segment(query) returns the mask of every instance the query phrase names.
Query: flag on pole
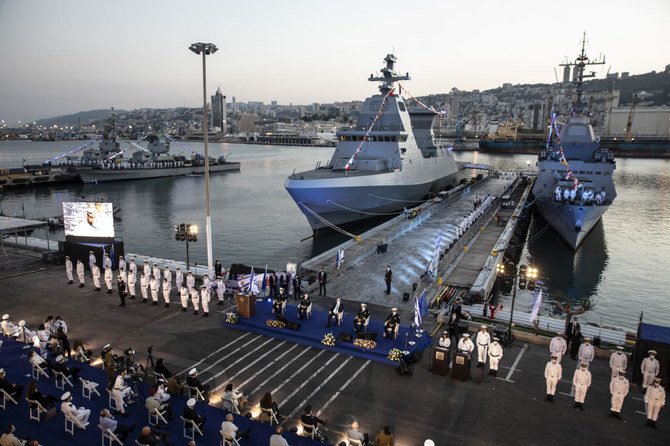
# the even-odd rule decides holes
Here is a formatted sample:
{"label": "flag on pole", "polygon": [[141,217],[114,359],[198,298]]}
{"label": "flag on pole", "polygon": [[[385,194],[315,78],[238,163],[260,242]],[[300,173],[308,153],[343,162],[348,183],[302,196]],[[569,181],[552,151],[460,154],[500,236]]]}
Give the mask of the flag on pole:
{"label": "flag on pole", "polygon": [[264,293],[267,287],[267,264],[265,267],[264,274],[262,279],[262,283],[261,288]]}
{"label": "flag on pole", "polygon": [[414,323],[417,329],[422,326],[422,319],[421,312],[419,304],[419,299],[415,292],[414,301],[414,310],[415,314]]}
{"label": "flag on pole", "polygon": [[338,270],[341,266],[343,262],[344,258],[344,249],[338,249],[337,255],[336,258],[336,266]]}
{"label": "flag on pole", "polygon": [[249,288],[245,291],[251,291],[253,290],[254,276],[254,267],[252,266],[250,274],[249,284]]}
{"label": "flag on pole", "polygon": [[428,313],[428,310],[426,298],[426,290],[424,289],[421,294],[418,304],[421,318],[425,317]]}
{"label": "flag on pole", "polygon": [[535,301],[531,312],[529,321],[532,323],[536,320],[538,315],[542,299],[542,290],[540,290]]}

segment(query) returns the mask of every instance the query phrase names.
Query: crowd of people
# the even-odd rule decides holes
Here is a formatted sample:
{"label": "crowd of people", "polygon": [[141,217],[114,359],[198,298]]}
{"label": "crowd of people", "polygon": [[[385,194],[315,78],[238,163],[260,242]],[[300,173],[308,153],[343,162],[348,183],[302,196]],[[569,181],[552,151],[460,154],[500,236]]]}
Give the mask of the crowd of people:
{"label": "crowd of people", "polygon": [[568,187],[557,185],[554,191],[554,201],[564,203],[590,205],[601,205],[605,203],[607,199],[607,193],[603,186],[602,190],[596,193],[592,187],[580,187],[568,186]]}

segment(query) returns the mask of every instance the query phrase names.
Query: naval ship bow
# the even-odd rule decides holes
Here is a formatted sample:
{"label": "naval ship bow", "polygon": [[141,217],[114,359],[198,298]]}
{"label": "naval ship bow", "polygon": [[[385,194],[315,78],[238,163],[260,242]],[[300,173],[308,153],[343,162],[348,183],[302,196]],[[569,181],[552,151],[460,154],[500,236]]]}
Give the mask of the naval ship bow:
{"label": "naval ship bow", "polygon": [[439,114],[433,110],[409,111],[399,89],[394,86],[397,81],[410,80],[409,73],[400,76],[395,70],[396,57],[389,53],[384,59],[386,66],[382,68],[380,76],[369,75],[369,81],[380,82],[379,93],[366,99],[359,112],[356,124],[350,129],[337,132],[337,144],[330,160],[324,165],[319,164],[312,170],[291,174],[285,183],[285,187],[307,219],[314,232],[324,228],[338,229],[342,225],[350,225],[368,218],[398,215],[405,208],[413,207],[445,190],[456,186],[470,172],[456,163],[450,150],[435,144],[432,130],[433,122]]}
{"label": "naval ship bow", "polygon": [[583,96],[583,78],[595,77],[595,73],[585,74],[585,68],[590,65],[602,65],[606,61],[591,61],[585,54],[585,36],[580,54],[574,62],[567,62],[561,66],[574,67],[575,73],[573,77],[576,88],[577,97],[567,123],[559,129],[554,115],[552,119],[551,131],[555,130],[553,144],[548,138],[547,146],[540,151],[538,158],[538,176],[533,187],[536,208],[547,222],[573,250],[576,250],[616,197],[613,175],[616,166],[613,153],[609,150],[600,147],[600,140],[596,136],[590,123]]}

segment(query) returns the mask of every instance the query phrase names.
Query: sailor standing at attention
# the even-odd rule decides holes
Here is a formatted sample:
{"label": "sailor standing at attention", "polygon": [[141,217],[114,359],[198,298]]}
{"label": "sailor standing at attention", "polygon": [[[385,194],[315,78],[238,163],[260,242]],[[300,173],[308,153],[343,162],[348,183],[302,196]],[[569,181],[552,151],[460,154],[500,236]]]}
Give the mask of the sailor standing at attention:
{"label": "sailor standing at attention", "polygon": [[170,281],[166,278],[164,280],[163,278],[162,289],[163,296],[165,303],[164,307],[166,308],[169,307],[170,301],[170,295],[171,285]]}
{"label": "sailor standing at attention", "polygon": [[199,307],[200,293],[194,288],[190,290],[190,293],[191,299],[194,309],[193,315],[198,315]]}
{"label": "sailor standing at attention", "polygon": [[489,360],[489,367],[490,365],[489,375],[494,375],[492,376],[497,377],[497,373],[498,367],[500,361],[503,356],[503,349],[499,338],[494,337],[492,342],[488,350]]}
{"label": "sailor standing at attention", "polygon": [[68,280],[67,284],[73,284],[73,266],[72,261],[71,261],[69,256],[65,256],[65,265],[66,275]]}
{"label": "sailor standing at attention", "polygon": [[621,419],[620,411],[625,398],[629,391],[629,382],[625,375],[625,371],[621,370],[617,372],[617,376],[612,378],[609,386],[611,394],[611,406],[610,417],[615,417]]}
{"label": "sailor standing at attention", "polygon": [[210,288],[205,285],[201,285],[201,303],[203,311],[203,317],[208,317],[209,315],[209,302],[211,297],[210,294]]}
{"label": "sailor standing at attention", "polygon": [[93,265],[93,269],[92,274],[94,286],[94,291],[98,291],[98,293],[101,289],[101,285],[100,280],[101,274],[100,269],[97,265]]}
{"label": "sailor standing at attention", "polygon": [[190,270],[187,274],[186,281],[187,287],[189,291],[189,293],[192,293],[194,289],[195,285],[195,278]]}
{"label": "sailor standing at attention", "polygon": [[594,355],[594,348],[592,344],[590,338],[584,338],[584,342],[582,344],[579,349],[578,356],[580,362],[589,364],[593,361]]}
{"label": "sailor standing at attention", "polygon": [[475,347],[473,343],[470,339],[470,334],[468,333],[464,333],[462,337],[459,341],[457,347],[458,351],[462,353],[464,353],[470,356]]}
{"label": "sailor standing at attention", "polygon": [[179,291],[181,289],[183,282],[183,274],[180,269],[180,267],[176,267],[175,275],[175,279],[176,287]]}
{"label": "sailor standing at attention", "polygon": [[134,259],[131,259],[128,264],[128,271],[134,273],[136,276],[137,278],[137,266]]}
{"label": "sailor standing at attention", "polygon": [[110,256],[109,258],[109,253],[104,252],[103,261],[102,266],[103,264],[103,270],[110,269],[112,268],[112,262]]}
{"label": "sailor standing at attention", "polygon": [[660,366],[658,360],[656,360],[656,356],[657,352],[654,350],[648,350],[649,357],[644,358],[641,364],[641,371],[643,376],[642,389],[642,393],[644,393],[648,387],[652,385],[653,379],[659,374]]}
{"label": "sailor standing at attention", "polygon": [[151,274],[151,268],[149,262],[145,260],[143,267],[143,271],[146,278],[147,276],[147,281]]}
{"label": "sailor standing at attention", "polygon": [[109,268],[105,268],[104,271],[104,278],[107,289],[107,294],[111,294],[112,292],[112,285],[113,275],[111,267]]}
{"label": "sailor standing at attention", "polygon": [[85,275],[84,265],[80,259],[78,259],[76,265],[76,271],[78,279],[79,283],[80,282],[79,286],[80,288],[84,287]]}
{"label": "sailor standing at attention", "polygon": [[552,356],[556,356],[558,364],[560,364],[562,357],[566,353],[567,349],[567,344],[565,340],[562,335],[562,332],[557,332],[556,336],[552,338],[549,348]]}
{"label": "sailor standing at attention", "polygon": [[96,258],[94,254],[94,251],[89,251],[89,268],[92,273],[93,268],[93,264],[94,266],[97,262],[96,263]]}
{"label": "sailor standing at attention", "polygon": [[141,274],[140,281],[140,285],[141,293],[143,298],[143,302],[141,303],[147,303],[148,301],[148,290],[149,282],[147,277],[145,273],[143,271]]}
{"label": "sailor standing at attention", "polygon": [[588,362],[582,360],[580,367],[574,372],[573,379],[573,385],[575,389],[575,402],[573,407],[583,411],[583,405],[588,388],[590,387],[592,378],[591,373],[588,369]]}
{"label": "sailor standing at attention", "polygon": [[154,263],[152,267],[152,274],[154,278],[158,281],[160,281],[161,276],[161,272],[160,267],[156,264]]}
{"label": "sailor standing at attention", "polygon": [[120,270],[121,269],[126,270],[127,268],[127,266],[123,256],[119,256],[118,266]]}
{"label": "sailor standing at attention", "polygon": [[216,305],[223,305],[224,296],[226,289],[226,287],[222,276],[218,276],[216,282],[216,288],[218,300],[218,304]]}
{"label": "sailor standing at attention", "polygon": [[562,377],[562,367],[558,361],[558,357],[556,354],[552,354],[551,360],[546,364],[544,374],[546,382],[546,396],[545,401],[549,401],[553,403],[553,399],[556,389],[558,383]]}
{"label": "sailor standing at attention", "polygon": [[[137,282],[136,272],[131,269],[128,274],[128,278],[127,285],[129,293],[129,297],[130,301],[135,299],[136,291],[136,280]],[[132,260],[130,262],[131,267],[132,265]]]}
{"label": "sailor standing at attention", "polygon": [[166,265],[165,269],[164,267],[163,275],[164,279],[169,283],[171,287],[172,279],[172,273],[168,266]]}
{"label": "sailor standing at attention", "polygon": [[624,348],[622,346],[618,346],[616,351],[611,354],[609,363],[611,370],[611,377],[614,378],[618,377],[620,371],[625,371],[627,367],[627,356],[623,352]]}
{"label": "sailor standing at attention", "polygon": [[151,276],[150,280],[149,281],[149,286],[151,294],[152,301],[151,305],[158,305],[158,282],[156,278],[156,276]]}
{"label": "sailor standing at attention", "polygon": [[186,312],[188,308],[188,304],[189,294],[188,290],[185,285],[182,284],[180,288],[179,287],[179,292],[181,303],[182,308],[181,310],[182,312]]}
{"label": "sailor standing at attention", "polygon": [[666,397],[664,388],[660,386],[661,378],[654,378],[653,383],[647,388],[644,399],[647,409],[647,421],[646,425],[649,426],[656,427],[656,423],[660,409],[664,407]]}
{"label": "sailor standing at attention", "polygon": [[488,350],[490,343],[490,336],[487,330],[487,325],[481,325],[480,330],[477,334],[476,338],[478,358],[477,368],[484,368],[485,364],[488,354]]}

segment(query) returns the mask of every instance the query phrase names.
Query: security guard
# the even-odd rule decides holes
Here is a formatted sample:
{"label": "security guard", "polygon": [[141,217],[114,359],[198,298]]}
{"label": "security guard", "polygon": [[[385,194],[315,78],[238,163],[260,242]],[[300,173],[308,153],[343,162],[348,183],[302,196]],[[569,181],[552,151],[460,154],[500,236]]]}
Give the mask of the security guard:
{"label": "security guard", "polygon": [[488,349],[489,363],[490,370],[489,371],[489,375],[494,375],[492,376],[497,377],[497,372],[499,363],[503,356],[503,350],[502,346],[498,337],[494,337],[493,340]]}
{"label": "security guard", "polygon": [[641,370],[643,377],[642,390],[643,394],[652,383],[654,378],[658,376],[660,368],[659,362],[656,358],[657,351],[653,350],[648,351],[649,356],[646,358],[644,358],[641,364]]}
{"label": "security guard", "polygon": [[624,348],[622,346],[618,346],[616,351],[611,354],[609,363],[611,370],[611,377],[614,378],[618,377],[621,370],[625,372],[627,365],[627,356],[623,352]]}
{"label": "security guard", "polygon": [[666,397],[664,388],[660,386],[661,378],[653,378],[653,384],[648,387],[644,399],[647,410],[647,421],[646,425],[649,426],[656,427],[656,423],[660,409],[665,405],[665,397]]}
{"label": "security guard", "polygon": [[590,387],[592,378],[591,373],[588,369],[588,362],[582,361],[579,368],[574,372],[573,379],[573,385],[575,389],[575,402],[573,407],[583,411],[583,405],[588,388]]}
{"label": "security guard", "polygon": [[558,361],[558,356],[555,354],[553,354],[550,361],[546,365],[544,374],[546,382],[546,396],[545,401],[549,401],[553,403],[553,399],[556,389],[558,383],[562,377],[562,367]]}
{"label": "security guard", "polygon": [[629,380],[625,377],[625,373],[623,370],[619,370],[616,377],[612,377],[609,388],[611,395],[611,406],[610,417],[615,417],[621,419],[620,412],[625,398],[629,391]]}
{"label": "security guard", "polygon": [[488,349],[491,341],[490,336],[487,330],[487,325],[481,325],[480,330],[477,334],[476,338],[478,358],[477,368],[484,368],[488,353]]}

